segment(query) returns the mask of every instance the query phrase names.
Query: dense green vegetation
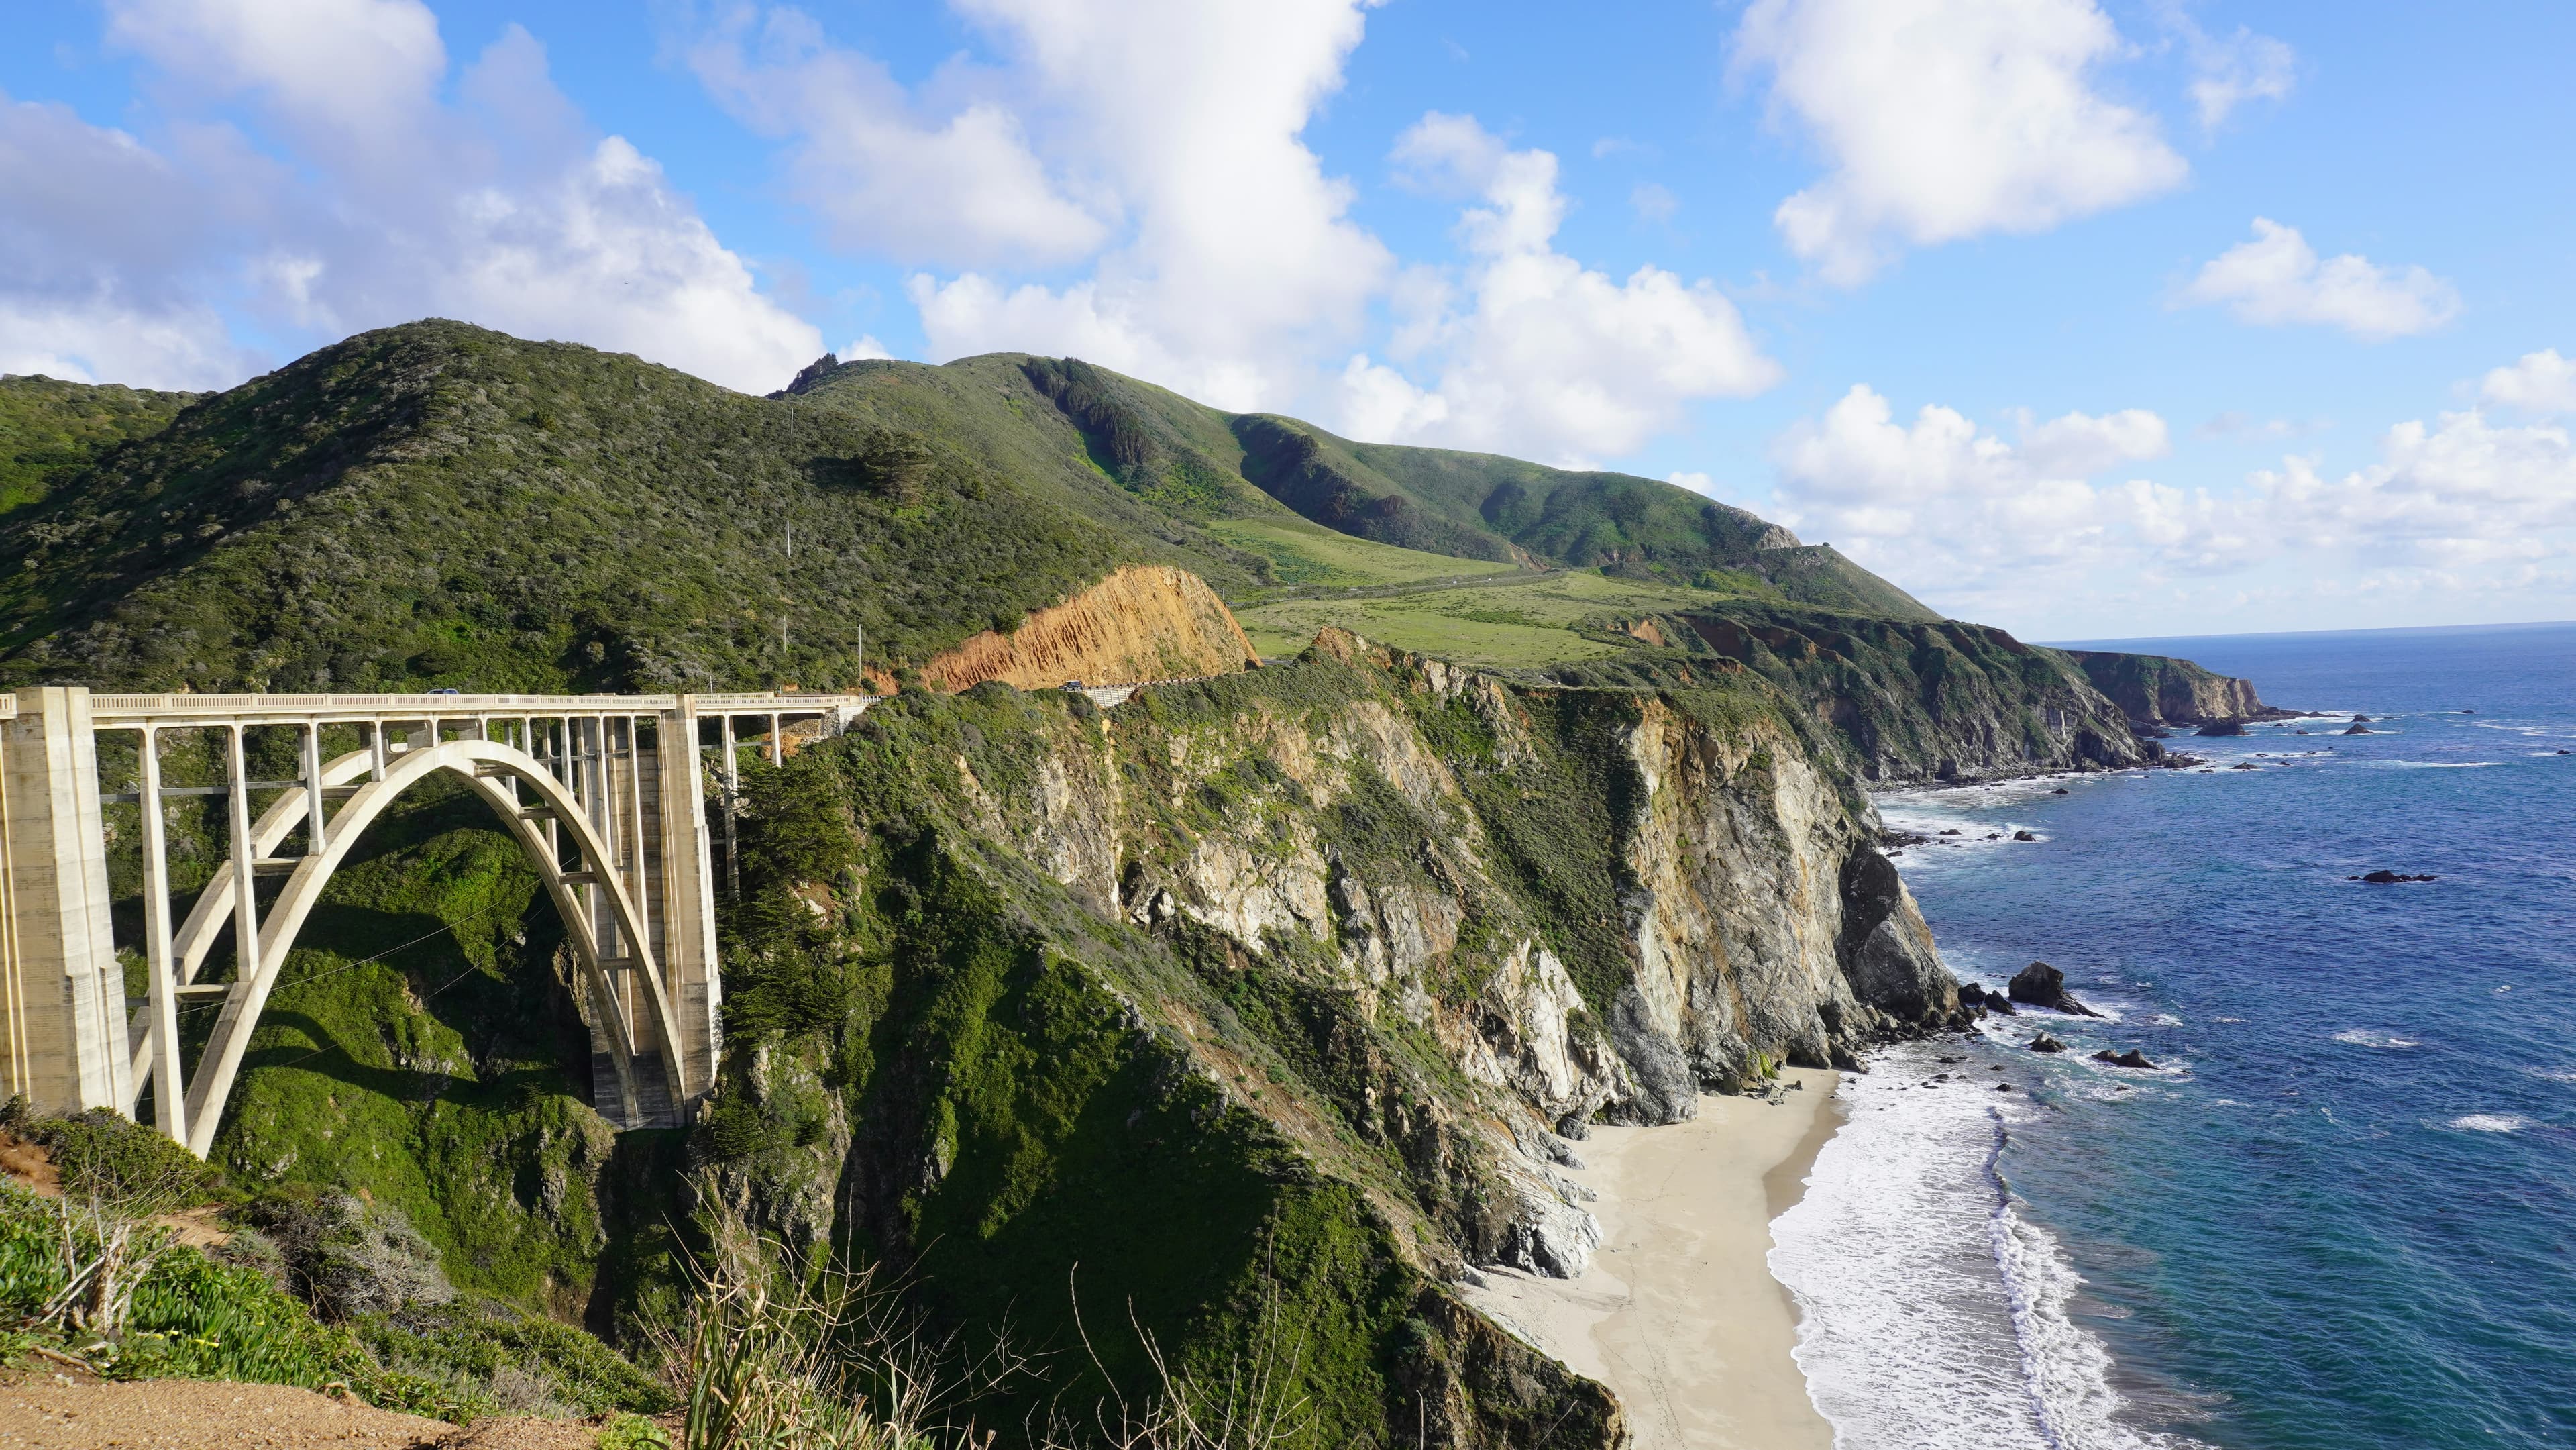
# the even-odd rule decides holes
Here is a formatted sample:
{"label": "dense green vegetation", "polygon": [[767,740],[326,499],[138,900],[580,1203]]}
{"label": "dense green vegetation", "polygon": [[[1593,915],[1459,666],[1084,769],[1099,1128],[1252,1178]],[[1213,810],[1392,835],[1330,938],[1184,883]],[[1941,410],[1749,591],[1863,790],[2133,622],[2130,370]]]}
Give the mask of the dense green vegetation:
{"label": "dense green vegetation", "polygon": [[[342,1195],[328,1209],[197,1162],[161,1136],[103,1110],[74,1118],[35,1118],[20,1100],[0,1111],[0,1136],[45,1153],[59,1174],[58,1196],[43,1197],[0,1179],[0,1362],[37,1348],[118,1379],[182,1376],[345,1388],[379,1406],[463,1421],[502,1411],[582,1415],[667,1408],[671,1397],[660,1385],[584,1331],[521,1313],[500,1300],[452,1297],[433,1261],[402,1261],[403,1222],[395,1211]],[[217,1242],[188,1247],[174,1237],[182,1210],[197,1229],[220,1224]],[[428,1291],[413,1299],[392,1298],[393,1285]]]}
{"label": "dense green vegetation", "polygon": [[0,397],[0,676],[133,687],[355,689],[451,686],[485,690],[846,686],[869,664],[891,675],[987,627],[1009,628],[1124,562],[1173,562],[1233,595],[1296,583],[1382,582],[1460,572],[1457,563],[1356,562],[1325,541],[1347,536],[1485,564],[1566,565],[1904,615],[1921,609],[1892,588],[1742,512],[1653,480],[1558,471],[1491,456],[1351,444],[1291,419],[1222,413],[1078,361],[995,355],[934,367],[876,361],[809,369],[788,392],[751,399],[630,358],[428,321],[357,336],[221,395],[197,399],[11,378]]}
{"label": "dense green vegetation", "polygon": [[0,516],[43,499],[58,484],[72,479],[117,444],[157,433],[199,395],[72,383],[40,376],[0,376]]}

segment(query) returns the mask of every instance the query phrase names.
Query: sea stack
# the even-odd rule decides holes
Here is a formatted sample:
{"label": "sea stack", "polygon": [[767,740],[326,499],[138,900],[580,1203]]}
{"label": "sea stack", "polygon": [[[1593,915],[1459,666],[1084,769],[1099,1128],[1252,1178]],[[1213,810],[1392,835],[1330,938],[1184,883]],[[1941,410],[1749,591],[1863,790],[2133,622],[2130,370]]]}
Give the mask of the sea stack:
{"label": "sea stack", "polygon": [[2101,1015],[2067,994],[2064,988],[2064,973],[2047,963],[2035,960],[2014,976],[2007,987],[2010,1000],[2072,1015],[2097,1017]]}

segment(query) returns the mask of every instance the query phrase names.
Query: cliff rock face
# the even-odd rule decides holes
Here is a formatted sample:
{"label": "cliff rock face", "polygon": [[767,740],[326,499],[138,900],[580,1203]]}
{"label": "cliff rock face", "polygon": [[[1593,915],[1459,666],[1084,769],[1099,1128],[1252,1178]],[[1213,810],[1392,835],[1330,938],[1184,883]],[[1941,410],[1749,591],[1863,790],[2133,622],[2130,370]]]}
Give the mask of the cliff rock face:
{"label": "cliff rock face", "polygon": [[1258,663],[1258,655],[1220,598],[1199,577],[1171,566],[1126,566],[1060,605],[1035,611],[1008,635],[986,630],[931,660],[921,673],[934,688],[958,691],[991,679],[1023,689],[1052,687],[1070,680],[1117,684],[1221,674]]}
{"label": "cliff rock face", "polygon": [[2024,644],[2003,630],[1953,621],[1917,622],[1732,604],[1679,616],[1666,634],[1689,642],[1691,654],[1717,654],[1771,680],[1834,730],[1851,769],[1872,784],[1997,777],[2041,771],[2124,768],[2144,763],[2148,756],[2119,705],[2103,695],[2066,652]]}
{"label": "cliff rock face", "polygon": [[2065,652],[2080,666],[2093,686],[2140,724],[2190,724],[2267,718],[2279,714],[2260,700],[2251,681],[2217,675],[2191,661],[2162,656],[2078,650]]}
{"label": "cliff rock face", "polygon": [[[743,894],[727,959],[730,1059],[701,1133],[709,1189],[787,1244],[856,1243],[901,1265],[936,1312],[961,1325],[1010,1322],[1035,1349],[1076,1345],[1066,1286],[1100,1304],[1131,1302],[1167,1352],[1201,1363],[1297,1325],[1323,1444],[1611,1445],[1621,1434],[1615,1404],[1462,1307],[1442,1283],[1477,1263],[1577,1274],[1600,1240],[1584,1191],[1553,1166],[1567,1119],[1660,1123],[1693,1115],[1702,1090],[1750,1087],[1784,1063],[1844,1061],[1865,1042],[1957,1021],[1958,995],[1820,725],[1768,683],[1742,671],[1662,692],[1520,686],[1328,630],[1297,663],[1145,691],[1112,712],[1056,691],[905,695],[748,782]],[[1068,1352],[1051,1396],[1132,1388],[1142,1361],[1095,1344],[1101,1362]]]}

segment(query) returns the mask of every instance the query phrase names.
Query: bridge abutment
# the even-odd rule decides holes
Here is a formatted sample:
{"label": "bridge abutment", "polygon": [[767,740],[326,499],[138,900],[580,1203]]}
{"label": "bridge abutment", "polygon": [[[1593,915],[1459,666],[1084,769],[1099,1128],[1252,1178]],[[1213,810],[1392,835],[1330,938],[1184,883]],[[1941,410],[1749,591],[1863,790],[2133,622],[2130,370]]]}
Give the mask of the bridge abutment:
{"label": "bridge abutment", "polygon": [[88,691],[76,687],[20,691],[11,719],[0,723],[0,837],[9,861],[5,888],[0,888],[0,1010],[6,1017],[0,1085],[49,1111],[70,1112],[127,1102],[125,975],[114,949],[96,758]]}

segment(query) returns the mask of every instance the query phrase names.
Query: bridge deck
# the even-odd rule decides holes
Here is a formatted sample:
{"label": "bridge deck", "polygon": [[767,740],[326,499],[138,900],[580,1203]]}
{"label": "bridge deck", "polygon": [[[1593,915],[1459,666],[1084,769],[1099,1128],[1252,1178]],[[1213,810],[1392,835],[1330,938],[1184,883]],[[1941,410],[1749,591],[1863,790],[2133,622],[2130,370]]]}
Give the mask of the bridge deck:
{"label": "bridge deck", "polygon": [[[685,709],[697,714],[817,715],[839,709],[865,709],[879,698],[873,695],[788,693],[515,695],[417,694],[98,694],[89,696],[91,720],[98,726],[126,726],[197,719],[227,723],[308,723],[318,719],[537,717],[650,714]],[[15,695],[0,695],[0,718],[13,717],[18,707]]]}

